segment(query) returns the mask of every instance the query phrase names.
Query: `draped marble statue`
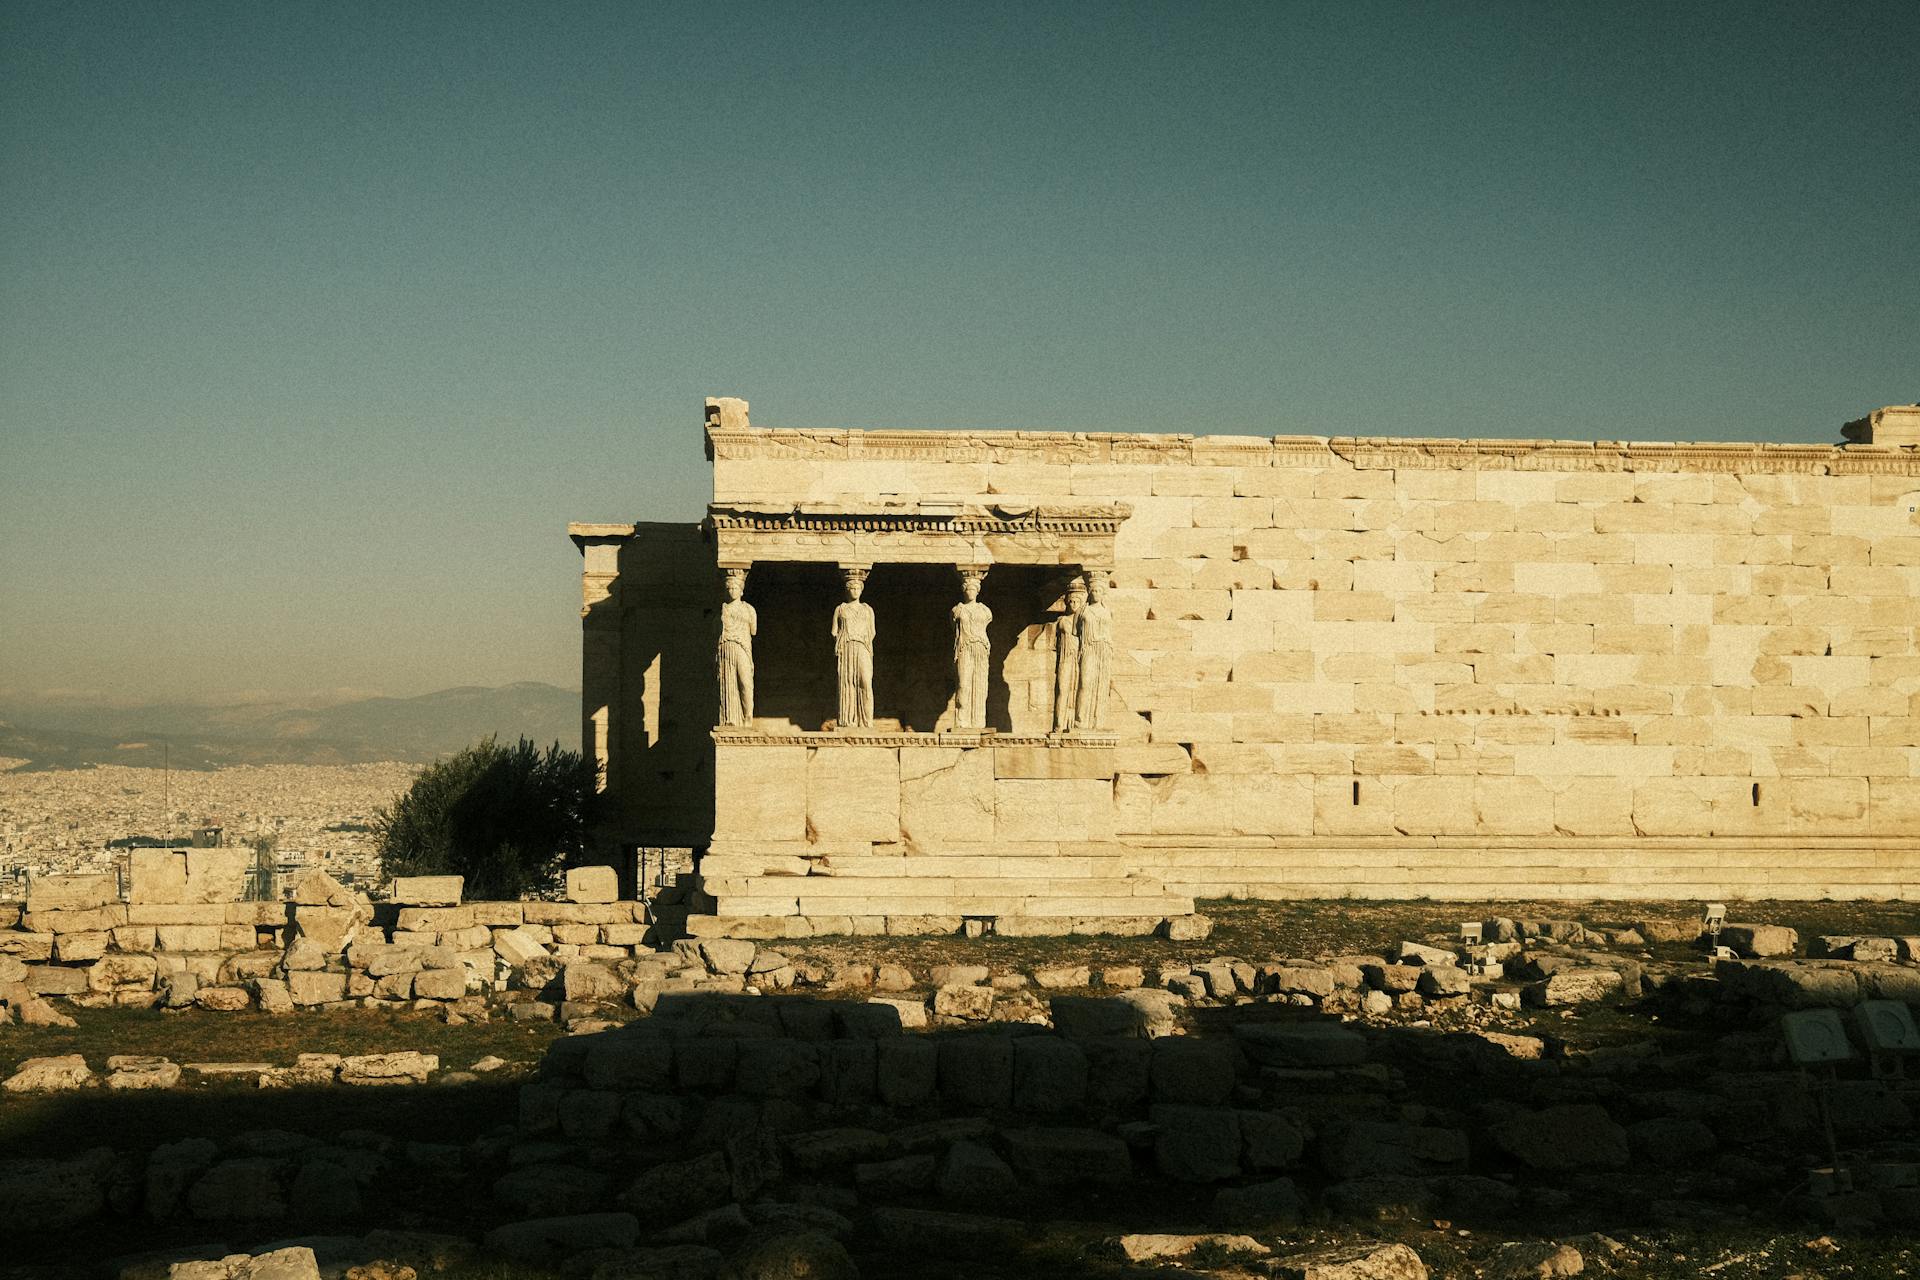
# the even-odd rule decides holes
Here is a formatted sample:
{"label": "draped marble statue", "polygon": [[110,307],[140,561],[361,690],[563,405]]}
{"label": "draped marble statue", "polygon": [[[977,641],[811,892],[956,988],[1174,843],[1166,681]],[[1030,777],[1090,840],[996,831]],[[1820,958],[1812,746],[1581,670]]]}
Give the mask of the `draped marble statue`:
{"label": "draped marble statue", "polygon": [[754,700],[754,672],[752,642],[757,630],[757,611],[742,599],[746,574],[745,570],[731,569],[726,571],[724,581],[725,601],[720,608],[720,633],[716,654],[716,669],[719,685],[719,721],[722,726],[746,727],[752,724]]}
{"label": "draped marble statue", "polygon": [[1066,596],[1067,612],[1053,624],[1055,656],[1055,689],[1053,707],[1053,731],[1059,734],[1073,730],[1079,677],[1080,617],[1087,599],[1086,588],[1082,579],[1075,577],[1069,587]]}
{"label": "draped marble statue", "polygon": [[838,671],[838,712],[837,725],[838,729],[871,728],[873,723],[873,648],[875,625],[872,608],[861,601],[866,570],[844,570],[847,599],[835,609],[832,621]]}
{"label": "draped marble statue", "polygon": [[977,601],[985,574],[983,570],[961,570],[962,601],[951,609],[954,640],[954,665],[956,686],[954,727],[961,729],[985,729],[990,663],[988,628],[993,616],[990,609]]}
{"label": "draped marble statue", "polygon": [[1113,638],[1113,615],[1105,601],[1108,585],[1104,572],[1089,574],[1089,599],[1080,612],[1078,668],[1074,729],[1083,732],[1099,732],[1105,728],[1105,708],[1112,668]]}

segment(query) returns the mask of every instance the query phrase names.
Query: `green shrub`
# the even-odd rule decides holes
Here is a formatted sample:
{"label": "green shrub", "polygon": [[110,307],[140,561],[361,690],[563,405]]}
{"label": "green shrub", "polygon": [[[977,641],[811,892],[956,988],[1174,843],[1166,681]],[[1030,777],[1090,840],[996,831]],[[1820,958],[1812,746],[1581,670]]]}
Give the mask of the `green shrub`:
{"label": "green shrub", "polygon": [[512,900],[554,888],[563,871],[584,861],[599,799],[596,765],[555,743],[543,752],[523,736],[514,747],[503,747],[491,736],[425,768],[410,787],[376,818],[382,870],[390,876],[450,874],[465,876],[464,895],[471,900]]}

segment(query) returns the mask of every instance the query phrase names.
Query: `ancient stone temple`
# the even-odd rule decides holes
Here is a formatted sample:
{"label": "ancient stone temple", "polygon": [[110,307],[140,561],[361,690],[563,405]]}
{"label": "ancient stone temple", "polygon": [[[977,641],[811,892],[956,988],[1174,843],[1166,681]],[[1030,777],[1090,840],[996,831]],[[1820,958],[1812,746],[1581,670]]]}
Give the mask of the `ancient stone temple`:
{"label": "ancient stone temple", "polygon": [[616,811],[609,845],[693,847],[712,931],[948,930],[978,918],[1005,932],[1143,928],[1190,911],[1194,897],[1920,897],[1920,407],[1893,406],[1846,427],[1844,444],[1657,443],[755,428],[741,400],[709,399],[705,426],[714,497],[703,522],[572,525],[584,558],[584,732]]}

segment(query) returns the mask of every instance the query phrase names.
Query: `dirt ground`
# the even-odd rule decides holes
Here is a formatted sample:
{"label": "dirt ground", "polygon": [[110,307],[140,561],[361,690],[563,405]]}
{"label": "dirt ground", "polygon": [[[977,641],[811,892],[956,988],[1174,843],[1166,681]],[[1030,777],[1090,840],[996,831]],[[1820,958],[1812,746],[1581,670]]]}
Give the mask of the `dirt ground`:
{"label": "dirt ground", "polygon": [[[1179,961],[1196,963],[1222,954],[1248,959],[1279,957],[1309,958],[1378,952],[1403,939],[1420,940],[1437,933],[1452,935],[1460,922],[1503,916],[1516,919],[1575,920],[1595,926],[1615,926],[1650,918],[1689,921],[1701,920],[1705,904],[1696,902],[1554,902],[1322,901],[1267,902],[1216,900],[1198,906],[1216,925],[1209,939],[1175,943],[1159,937],[977,938],[829,938],[766,945],[794,952],[822,951],[869,963],[897,963],[920,971],[938,963],[982,963],[1009,971],[1056,964],[1152,966]],[[1920,903],[1844,902],[1755,902],[1727,904],[1730,921],[1788,925],[1803,937],[1846,933],[1898,936],[1920,933]]]}

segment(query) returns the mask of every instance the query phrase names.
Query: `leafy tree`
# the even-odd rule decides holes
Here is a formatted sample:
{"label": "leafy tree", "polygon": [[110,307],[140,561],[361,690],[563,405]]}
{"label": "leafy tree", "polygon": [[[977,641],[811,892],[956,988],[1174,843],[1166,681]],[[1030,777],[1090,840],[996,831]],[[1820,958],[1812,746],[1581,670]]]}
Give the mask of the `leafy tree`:
{"label": "leafy tree", "polygon": [[543,752],[523,736],[514,747],[503,747],[491,736],[427,767],[392,805],[379,811],[376,820],[382,868],[389,876],[450,874],[465,876],[464,894],[470,899],[511,900],[553,888],[564,869],[582,863],[599,802],[597,765],[555,743]]}

